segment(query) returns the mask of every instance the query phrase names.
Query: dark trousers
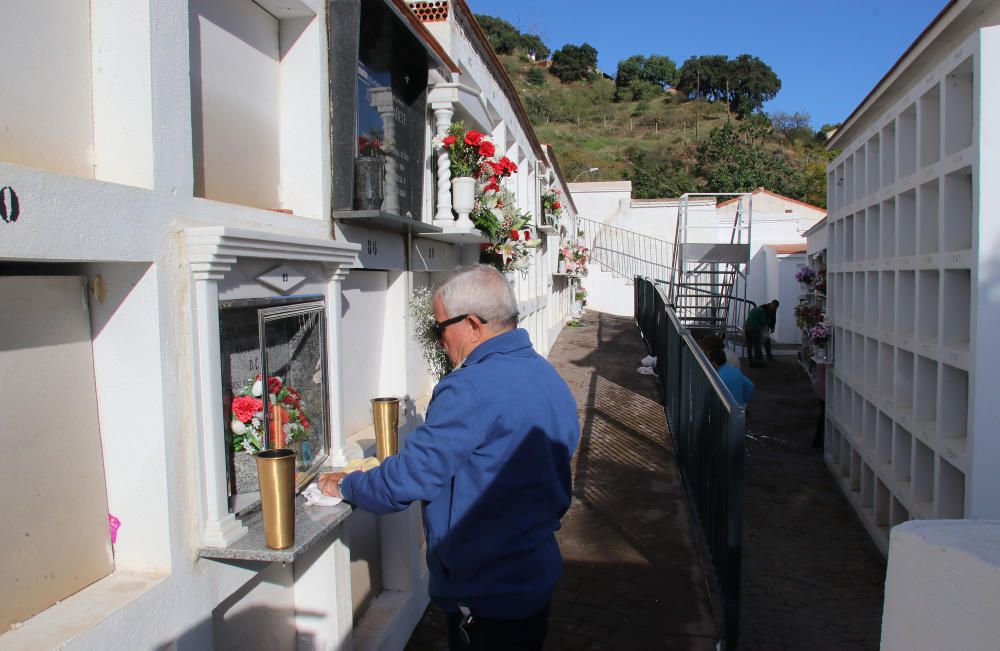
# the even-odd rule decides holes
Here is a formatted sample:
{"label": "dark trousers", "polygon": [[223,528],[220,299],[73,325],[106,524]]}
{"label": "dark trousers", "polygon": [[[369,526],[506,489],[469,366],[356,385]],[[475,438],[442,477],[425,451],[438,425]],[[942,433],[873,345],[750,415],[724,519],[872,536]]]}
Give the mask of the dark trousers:
{"label": "dark trousers", "polygon": [[764,356],[762,348],[763,342],[763,331],[758,328],[749,328],[745,333],[747,347],[749,348],[749,356],[752,364],[764,364]]}
{"label": "dark trousers", "polygon": [[465,628],[469,636],[469,644],[465,644],[465,639],[459,628],[463,617],[459,614],[446,613],[446,625],[448,633],[449,651],[541,651],[547,633],[549,612],[548,604],[541,611],[527,618],[516,620],[494,619],[475,617],[473,623]]}

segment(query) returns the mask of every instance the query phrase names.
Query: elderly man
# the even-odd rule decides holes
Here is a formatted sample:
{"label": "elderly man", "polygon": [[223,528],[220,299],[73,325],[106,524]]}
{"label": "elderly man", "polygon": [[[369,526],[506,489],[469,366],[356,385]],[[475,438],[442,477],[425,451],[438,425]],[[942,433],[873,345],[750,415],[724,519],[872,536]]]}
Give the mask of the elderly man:
{"label": "elderly man", "polygon": [[450,649],[541,649],[547,631],[549,604],[563,563],[554,534],[571,500],[570,460],[580,437],[574,397],[553,367],[534,351],[526,331],[517,328],[516,298],[506,278],[490,266],[456,268],[437,284],[432,297],[436,331],[455,369],[437,384],[424,423],[410,434],[402,451],[373,470],[348,474],[330,473],[320,477],[320,487],[329,495],[340,496],[360,508],[375,513],[398,512],[417,500],[423,503],[431,599],[447,613]]}

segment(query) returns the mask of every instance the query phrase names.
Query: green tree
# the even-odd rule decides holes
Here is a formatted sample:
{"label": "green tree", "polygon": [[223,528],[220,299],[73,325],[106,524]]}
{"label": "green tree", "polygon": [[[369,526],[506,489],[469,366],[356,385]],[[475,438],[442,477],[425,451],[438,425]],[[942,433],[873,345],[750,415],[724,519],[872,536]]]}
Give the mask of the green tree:
{"label": "green tree", "polygon": [[702,183],[679,158],[675,157],[662,161],[652,161],[649,155],[637,147],[629,147],[623,159],[628,165],[624,175],[632,184],[632,197],[639,199],[647,199],[677,197],[685,193],[697,191]]}
{"label": "green tree", "polygon": [[747,54],[742,54],[732,60],[723,55],[708,55],[689,58],[679,71],[677,89],[692,98],[699,95],[711,101],[725,100],[741,118],[761,109],[764,103],[774,98],[781,88],[781,81],[770,67],[760,59]]}
{"label": "green tree", "polygon": [[546,73],[544,69],[537,67],[531,67],[526,74],[526,82],[531,85],[536,86],[540,86],[544,85],[546,78]]}
{"label": "green tree", "polygon": [[674,61],[667,56],[654,54],[648,57],[642,70],[641,78],[648,82],[658,84],[664,88],[675,84],[678,76],[678,70]]}
{"label": "green tree", "polygon": [[550,72],[565,83],[589,79],[596,72],[597,56],[597,50],[588,44],[584,43],[580,45],[567,44],[553,54]]}
{"label": "green tree", "polygon": [[484,31],[491,46],[497,54],[511,54],[521,53],[534,55],[538,59],[547,59],[550,53],[549,49],[538,35],[530,34],[522,34],[514,25],[500,18],[480,14],[474,16]]}
{"label": "green tree", "polygon": [[748,192],[760,187],[793,197],[801,196],[802,173],[789,165],[779,151],[775,156],[765,150],[763,140],[770,127],[769,123],[765,125],[758,123],[737,124],[727,123],[712,130],[708,138],[699,148],[697,173],[705,179],[707,192]]}

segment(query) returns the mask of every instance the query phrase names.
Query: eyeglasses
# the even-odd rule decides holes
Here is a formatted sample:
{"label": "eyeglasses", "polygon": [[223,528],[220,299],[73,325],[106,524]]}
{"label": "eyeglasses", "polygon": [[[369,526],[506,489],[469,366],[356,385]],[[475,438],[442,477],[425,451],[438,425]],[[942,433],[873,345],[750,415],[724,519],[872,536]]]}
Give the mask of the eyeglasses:
{"label": "eyeglasses", "polygon": [[475,316],[481,323],[485,324],[489,322],[478,315],[463,314],[443,321],[434,323],[432,327],[436,338],[440,341],[443,337],[444,331],[448,326],[458,323],[471,316]]}

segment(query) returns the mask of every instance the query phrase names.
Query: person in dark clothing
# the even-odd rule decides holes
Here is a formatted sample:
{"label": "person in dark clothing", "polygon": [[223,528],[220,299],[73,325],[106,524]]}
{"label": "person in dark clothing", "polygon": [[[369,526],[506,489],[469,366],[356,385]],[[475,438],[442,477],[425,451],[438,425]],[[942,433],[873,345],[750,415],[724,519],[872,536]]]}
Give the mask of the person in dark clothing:
{"label": "person in dark clothing", "polygon": [[780,304],[778,300],[776,298],[763,307],[767,308],[767,325],[768,331],[763,333],[764,337],[763,343],[767,361],[772,363],[775,359],[772,352],[772,337],[776,327],[776,314]]}
{"label": "person in dark clothing", "polygon": [[764,333],[768,323],[768,304],[751,308],[744,324],[744,333],[746,346],[749,350],[750,367],[756,368],[765,366],[762,347],[763,345]]}

